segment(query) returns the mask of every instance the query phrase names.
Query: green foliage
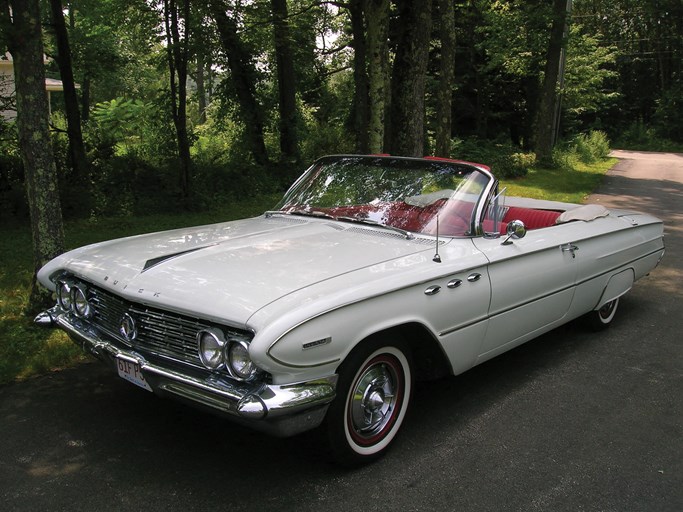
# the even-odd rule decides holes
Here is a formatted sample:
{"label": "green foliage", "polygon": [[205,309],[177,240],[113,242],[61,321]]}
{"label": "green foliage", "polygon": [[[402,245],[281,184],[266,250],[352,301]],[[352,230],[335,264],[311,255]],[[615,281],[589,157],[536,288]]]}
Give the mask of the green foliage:
{"label": "green foliage", "polygon": [[608,88],[608,84],[618,76],[615,67],[618,55],[616,46],[610,45],[604,45],[596,35],[583,33],[582,27],[575,25],[571,27],[568,43],[567,57],[563,95],[563,109],[573,123],[589,114],[597,113],[614,105],[620,97],[619,93]]}
{"label": "green foliage", "polygon": [[606,133],[599,131],[592,131],[587,134],[580,134],[575,137],[571,145],[578,155],[581,162],[586,163],[592,163],[607,157],[610,150],[610,145]]}
{"label": "green foliage", "polygon": [[663,93],[662,97],[658,100],[653,120],[656,132],[661,138],[670,140],[679,143],[683,143],[683,85],[679,80]]}
{"label": "green foliage", "polygon": [[193,194],[201,204],[214,204],[218,202],[240,200],[262,194],[270,193],[280,188],[278,181],[267,169],[254,164],[245,141],[246,135],[242,126],[227,116],[217,119],[215,106],[208,110],[208,122],[196,128],[197,139],[192,149],[192,155],[195,172],[193,176]]}
{"label": "green foliage", "polygon": [[451,152],[456,158],[480,163],[490,166],[495,175],[499,178],[517,178],[526,175],[529,169],[535,165],[536,161],[535,154],[522,152],[511,144],[481,140],[476,138],[471,138],[466,140],[458,140],[453,142]]}
{"label": "green foliage", "polygon": [[0,119],[0,218],[7,218],[18,215],[23,216],[28,215],[23,184],[24,178],[23,167],[19,153],[16,129],[16,125],[6,123]]}
{"label": "green foliage", "polygon": [[581,164],[592,164],[596,162],[602,161],[608,157],[610,150],[610,143],[606,133],[596,130],[585,134],[579,134],[570,141],[555,148],[553,152],[553,165],[557,168],[563,170],[573,170]]}
{"label": "green foliage", "polygon": [[302,158],[306,162],[311,162],[322,155],[349,153],[353,152],[355,138],[350,136],[341,118],[341,112],[336,112],[340,117],[322,116],[318,110],[302,104],[300,108],[302,119],[302,132],[306,134],[301,147]]}
{"label": "green foliage", "polygon": [[507,74],[518,77],[539,75],[541,59],[547,49],[550,7],[547,2],[537,3],[520,0],[505,1],[497,0],[479,2],[484,22],[477,27],[478,32],[484,36],[480,44],[487,57],[486,70],[501,70]]}
{"label": "green foliage", "polygon": [[74,64],[75,80],[88,88],[92,103],[106,101],[119,96],[137,97],[145,100],[154,96],[159,86],[160,77],[157,65],[158,54],[163,54],[163,48],[159,43],[158,27],[160,22],[156,14],[145,0],[81,0],[68,4],[69,34]]}
{"label": "green foliage", "polygon": [[107,101],[96,104],[91,113],[92,119],[97,125],[103,136],[113,141],[119,141],[124,142],[129,139],[135,137],[142,139],[144,133],[147,126],[147,121],[153,108],[151,104],[135,99],[125,99],[120,97]]}
{"label": "green foliage", "polygon": [[642,120],[637,120],[629,125],[621,134],[615,143],[615,147],[634,150],[649,151],[683,152],[683,143],[677,142],[660,137],[657,132],[656,128],[645,124]]}

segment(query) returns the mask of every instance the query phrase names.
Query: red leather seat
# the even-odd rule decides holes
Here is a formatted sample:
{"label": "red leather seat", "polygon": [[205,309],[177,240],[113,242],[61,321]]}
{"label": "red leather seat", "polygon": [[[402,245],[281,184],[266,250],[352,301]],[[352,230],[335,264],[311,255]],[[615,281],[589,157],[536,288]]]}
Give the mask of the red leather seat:
{"label": "red leather seat", "polygon": [[521,220],[527,229],[536,229],[555,225],[556,219],[560,216],[561,212],[553,210],[541,210],[528,208],[514,207],[510,207],[507,212],[503,220],[503,222],[507,223],[513,220]]}

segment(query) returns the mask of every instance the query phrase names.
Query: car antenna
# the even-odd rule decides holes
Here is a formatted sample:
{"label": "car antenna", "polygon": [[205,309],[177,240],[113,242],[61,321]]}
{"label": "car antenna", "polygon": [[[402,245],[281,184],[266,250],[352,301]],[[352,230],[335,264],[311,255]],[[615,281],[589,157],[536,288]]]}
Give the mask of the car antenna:
{"label": "car antenna", "polygon": [[439,216],[437,213],[436,220],[436,250],[435,254],[433,258],[433,261],[437,263],[441,263],[442,262],[441,258],[439,254]]}

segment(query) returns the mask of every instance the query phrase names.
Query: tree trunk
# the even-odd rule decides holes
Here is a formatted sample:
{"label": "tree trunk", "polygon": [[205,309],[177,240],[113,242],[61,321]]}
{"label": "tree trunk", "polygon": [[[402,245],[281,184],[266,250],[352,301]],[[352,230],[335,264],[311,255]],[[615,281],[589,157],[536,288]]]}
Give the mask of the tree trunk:
{"label": "tree trunk", "polygon": [[[182,6],[178,7],[175,0],[164,0],[165,25],[167,41],[167,54],[169,69],[173,121],[176,129],[180,166],[179,181],[182,201],[187,205],[190,192],[191,156],[187,125],[187,76],[190,16],[189,0],[182,0]],[[184,22],[184,36],[181,40],[179,20],[181,15]]]}
{"label": "tree trunk", "polygon": [[257,164],[264,165],[269,164],[263,134],[263,124],[259,106],[256,99],[255,94],[253,75],[253,66],[250,61],[251,59],[243,47],[237,33],[237,27],[235,21],[226,15],[225,5],[219,0],[210,0],[209,7],[213,18],[216,24],[223,49],[227,56],[232,79],[237,93],[241,116],[247,132],[247,136],[253,158]]}
{"label": "tree trunk", "polygon": [[390,149],[392,154],[410,156],[424,156],[424,148],[425,86],[431,26],[431,0],[401,0],[399,4],[399,27],[398,46],[393,67],[391,89],[391,124],[392,128]]}
{"label": "tree trunk", "polygon": [[291,41],[286,0],[271,0],[271,6],[273,14],[273,28],[279,96],[280,132],[280,147],[283,160],[295,162],[298,160],[298,142],[296,130],[297,117],[296,98],[296,82],[291,45]]}
{"label": "tree trunk", "polygon": [[436,140],[435,155],[445,157],[450,157],[452,122],[452,103],[455,61],[455,46],[456,42],[455,33],[454,5],[452,0],[438,0],[438,4],[440,19],[441,58],[440,67],[440,74],[437,93],[436,118],[435,136]]}
{"label": "tree trunk", "polygon": [[203,53],[201,51],[197,53],[196,63],[197,69],[196,76],[197,96],[198,102],[199,118],[198,123],[202,124],[206,123],[206,115],[207,101],[205,83],[205,68],[206,66]]}
{"label": "tree trunk", "polygon": [[89,118],[90,102],[90,86],[91,82],[89,77],[85,76],[81,85],[81,105],[82,119],[85,123]]}
{"label": "tree trunk", "polygon": [[388,61],[389,0],[364,0],[364,9],[367,28],[368,70],[368,149],[370,153],[380,153],[384,152],[385,116],[387,95]]}
{"label": "tree trunk", "polygon": [[350,44],[354,51],[353,69],[354,83],[353,114],[353,126],[356,137],[356,153],[365,154],[369,152],[368,127],[368,96],[367,49],[363,11],[362,0],[351,0],[347,7],[349,11],[353,38]]}
{"label": "tree trunk", "polygon": [[539,161],[547,165],[552,162],[552,152],[555,136],[555,122],[557,95],[557,86],[561,56],[564,45],[564,35],[567,12],[567,0],[553,0],[553,16],[543,81],[540,93],[539,104],[534,125],[533,147]]}
{"label": "tree trunk", "polygon": [[56,169],[48,124],[48,102],[45,84],[44,56],[40,20],[39,0],[16,0],[11,2],[12,16],[10,21],[9,7],[10,3],[4,0],[2,4],[2,26],[10,32],[8,46],[13,58],[17,105],[17,123],[21,156],[25,174],[25,183],[30,213],[33,248],[34,273],[28,310],[33,313],[52,304],[51,294],[37,284],[36,273],[45,263],[63,252],[64,236]]}
{"label": "tree trunk", "polygon": [[79,111],[78,101],[72,67],[71,53],[61,0],[50,0],[53,25],[57,48],[57,61],[63,86],[67,125],[67,132],[69,143],[69,152],[74,173],[78,185],[87,185],[87,162],[81,127],[81,117]]}

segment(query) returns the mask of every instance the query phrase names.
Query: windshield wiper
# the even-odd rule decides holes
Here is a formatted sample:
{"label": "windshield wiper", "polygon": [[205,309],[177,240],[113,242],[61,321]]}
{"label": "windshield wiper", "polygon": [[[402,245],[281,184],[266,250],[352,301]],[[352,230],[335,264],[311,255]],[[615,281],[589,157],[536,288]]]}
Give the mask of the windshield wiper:
{"label": "windshield wiper", "polygon": [[306,217],[325,218],[329,219],[336,220],[336,217],[324,212],[318,211],[301,211],[303,210],[289,211],[275,210],[273,211],[266,211],[264,216],[269,217],[275,214],[288,215],[302,216]]}
{"label": "windshield wiper", "polygon": [[339,216],[335,218],[337,220],[350,222],[369,225],[386,229],[402,234],[407,240],[411,240],[415,238],[414,234],[406,230],[392,226],[380,223],[380,222],[368,219],[362,219],[354,217],[343,216]]}
{"label": "windshield wiper", "polygon": [[264,216],[269,217],[275,214],[300,216],[309,217],[322,218],[368,225],[393,231],[399,233],[404,236],[407,240],[411,240],[415,238],[414,234],[406,230],[392,226],[383,224],[377,221],[346,216],[334,216],[324,212],[318,211],[305,211],[301,210],[289,211],[275,210],[273,211],[266,211]]}

